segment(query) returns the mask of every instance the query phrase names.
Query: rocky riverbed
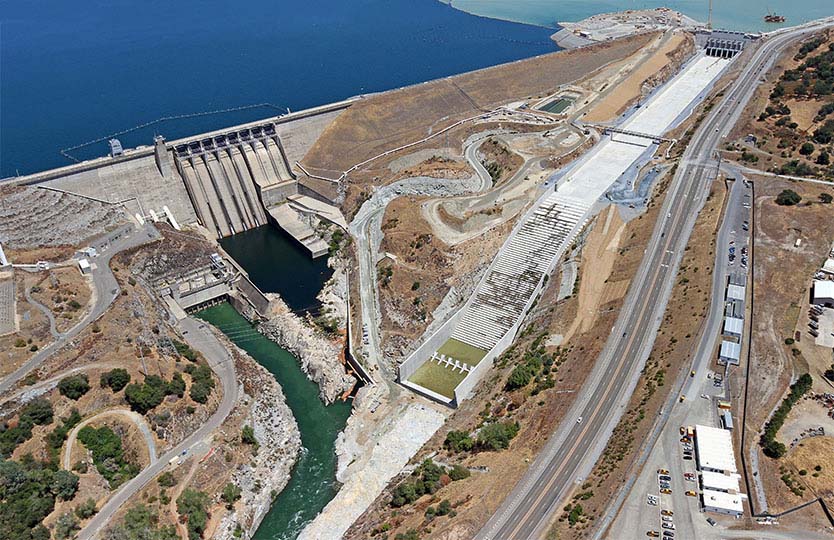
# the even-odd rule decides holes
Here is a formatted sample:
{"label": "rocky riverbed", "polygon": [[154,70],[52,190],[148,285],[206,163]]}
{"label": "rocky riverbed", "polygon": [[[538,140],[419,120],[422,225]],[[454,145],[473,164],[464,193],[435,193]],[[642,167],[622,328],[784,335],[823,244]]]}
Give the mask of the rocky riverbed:
{"label": "rocky riverbed", "polygon": [[332,403],[356,385],[356,378],[346,373],[342,362],[343,354],[341,342],[326,336],[321,332],[312,327],[290,309],[278,295],[268,294],[273,307],[271,319],[258,325],[258,331],[291,353],[299,359],[304,373],[319,386],[321,399],[327,404]]}
{"label": "rocky riverbed", "polygon": [[232,511],[225,514],[212,537],[216,539],[234,540],[237,524],[241,524],[245,531],[244,537],[249,538],[254,534],[270,507],[273,499],[287,484],[301,448],[301,440],[298,427],[279,384],[271,373],[240,349],[226,341],[227,346],[235,348],[236,371],[241,389],[239,406],[248,409],[242,424],[252,426],[260,447],[249,462],[238,466],[229,480],[242,489],[241,498]]}

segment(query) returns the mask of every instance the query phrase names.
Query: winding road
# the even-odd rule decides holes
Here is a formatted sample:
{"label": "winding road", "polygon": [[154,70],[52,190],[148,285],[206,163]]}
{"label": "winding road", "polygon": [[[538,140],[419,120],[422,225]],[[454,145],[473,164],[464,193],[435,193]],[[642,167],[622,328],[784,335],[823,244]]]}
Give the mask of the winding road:
{"label": "winding road", "polygon": [[84,420],[75,426],[69,433],[63,450],[62,467],[66,470],[71,470],[72,466],[72,451],[78,434],[81,429],[94,421],[109,417],[118,416],[131,422],[140,430],[148,450],[149,458],[151,465],[157,461],[157,451],[155,439],[147,422],[143,416],[128,409],[110,409],[99,412],[95,415]]}
{"label": "winding road", "polygon": [[119,285],[109,267],[112,257],[121,251],[138,246],[159,237],[159,233],[150,224],[141,228],[132,229],[130,233],[124,234],[115,240],[102,250],[97,258],[93,260],[94,266],[91,271],[93,287],[93,305],[86,315],[72,328],[66,332],[58,335],[57,339],[38,351],[18,369],[0,380],[0,394],[5,393],[30,372],[38,367],[55,352],[59,350],[105,312],[120,293]]}
{"label": "winding road", "polygon": [[530,539],[543,537],[562,502],[590,471],[623,413],[636,384],[645,360],[650,353],[667,304],[683,252],[717,169],[713,155],[723,137],[736,122],[759,83],[759,79],[781,52],[797,39],[831,23],[827,20],[784,31],[767,38],[753,55],[719,105],[712,110],[698,128],[686,149],[662,207],[661,214],[638,272],[633,281],[615,326],[580,395],[563,422],[554,432],[530,468],[477,536],[480,540]]}
{"label": "winding road", "polygon": [[194,446],[211,436],[212,432],[220,426],[236,404],[238,396],[238,388],[233,359],[224,346],[205,323],[189,317],[179,322],[182,333],[189,345],[203,354],[220,380],[223,392],[223,397],[216,411],[202,426],[184,440],[165,453],[143,470],[135,477],[121,486],[107,501],[98,512],[78,534],[78,540],[89,540],[99,534],[111,521],[116,512],[134,495],[168,467],[171,459],[181,455],[187,455]]}

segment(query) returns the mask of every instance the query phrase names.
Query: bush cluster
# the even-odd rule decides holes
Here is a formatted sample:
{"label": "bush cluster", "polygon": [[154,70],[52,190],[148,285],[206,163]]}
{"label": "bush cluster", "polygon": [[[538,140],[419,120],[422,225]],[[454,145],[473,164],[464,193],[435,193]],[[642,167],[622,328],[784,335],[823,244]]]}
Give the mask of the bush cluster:
{"label": "bush cluster", "polygon": [[201,540],[208,518],[209,496],[204,492],[190,488],[186,488],[177,500],[177,510],[180,515],[185,517],[189,540]]}
{"label": "bush cluster", "polygon": [[810,374],[806,373],[799,378],[790,388],[790,392],[783,400],[779,407],[765,426],[764,431],[761,437],[760,441],[763,451],[768,457],[777,458],[784,456],[787,450],[784,444],[776,440],[776,436],[779,430],[782,426],[793,406],[812,386],[812,378]]}
{"label": "bush cluster", "polygon": [[121,438],[108,427],[94,428],[90,426],[85,426],[78,433],[78,440],[92,453],[93,461],[98,471],[108,482],[111,488],[114,489],[137,474],[140,470],[138,465],[125,461]]}
{"label": "bush cluster", "polygon": [[61,395],[73,400],[78,400],[90,390],[90,386],[88,376],[85,374],[77,374],[63,378],[58,384],[58,388]]}
{"label": "bush cluster", "polygon": [[212,372],[207,364],[202,363],[195,366],[193,365],[187,366],[186,371],[192,377],[192,383],[189,394],[192,400],[202,404],[206,403],[213,390],[215,383],[212,377]]}
{"label": "bush cluster", "polygon": [[159,376],[153,375],[147,375],[142,383],[133,383],[128,385],[125,389],[125,398],[131,409],[143,415],[160,404],[167,395],[176,395],[180,396],[184,395],[185,385],[181,375],[178,372],[174,374],[171,382],[167,382]]}
{"label": "bush cluster", "polygon": [[444,466],[436,464],[430,459],[426,459],[418,466],[412,474],[412,478],[402,483],[394,490],[392,499],[390,503],[392,507],[398,508],[415,501],[425,494],[433,494],[444,485],[452,480]]}
{"label": "bush cluster", "polygon": [[122,368],[116,368],[101,375],[100,380],[100,387],[109,387],[114,392],[119,392],[130,382],[131,378],[128,372]]}
{"label": "bush cluster", "polygon": [[37,398],[22,407],[16,424],[10,424],[4,423],[0,428],[0,456],[6,457],[10,456],[17,446],[31,438],[32,434],[32,428],[36,425],[47,425],[53,422],[53,410],[50,402],[42,398]]}

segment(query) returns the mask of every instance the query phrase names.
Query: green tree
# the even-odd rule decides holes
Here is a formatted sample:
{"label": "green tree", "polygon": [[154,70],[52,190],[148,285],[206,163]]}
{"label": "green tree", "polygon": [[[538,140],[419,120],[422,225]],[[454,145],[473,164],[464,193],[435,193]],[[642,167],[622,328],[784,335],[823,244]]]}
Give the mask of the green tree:
{"label": "green tree", "polygon": [[90,388],[89,380],[86,374],[78,374],[66,377],[61,380],[58,385],[59,392],[66,397],[73,400],[77,400],[88,392]]}
{"label": "green tree", "polygon": [[69,538],[74,535],[75,531],[79,530],[78,522],[75,516],[70,512],[66,512],[60,516],[56,522],[54,530],[55,537],[59,540],[63,540]]}
{"label": "green tree", "polygon": [[114,392],[119,392],[130,382],[131,378],[129,373],[124,368],[116,368],[101,375],[100,380],[100,386],[104,387],[108,387]]}
{"label": "green tree", "polygon": [[799,150],[800,155],[808,156],[812,154],[814,152],[815,148],[813,144],[809,142],[804,142],[801,146]]}
{"label": "green tree", "polygon": [[209,496],[205,493],[191,488],[186,488],[177,500],[177,510],[180,515],[186,517],[189,540],[197,540],[201,539],[208,519]]}
{"label": "green tree", "polygon": [[828,152],[824,150],[819,153],[815,162],[820,165],[829,165],[830,163],[830,156]]}
{"label": "green tree", "polygon": [[518,433],[519,427],[518,423],[508,422],[502,423],[494,423],[484,426],[480,431],[478,435],[477,445],[480,449],[487,450],[499,450],[508,448],[510,441]]}
{"label": "green tree", "polygon": [[78,488],[79,477],[72,473],[64,470],[58,470],[53,475],[51,487],[51,491],[59,500],[69,500],[73,498]]}
{"label": "green tree", "polygon": [[172,472],[170,471],[166,471],[160,475],[157,481],[160,486],[166,488],[173,487],[177,482]]}
{"label": "green tree", "polygon": [[248,425],[244,425],[241,431],[241,441],[245,444],[256,446],[259,444],[255,436],[254,429]]}
{"label": "green tree", "polygon": [[470,477],[470,471],[466,467],[456,464],[452,468],[449,472],[449,476],[451,480],[456,481],[464,479]]}
{"label": "green tree", "polygon": [[794,191],[787,188],[777,195],[776,200],[776,204],[784,206],[790,206],[798,204],[801,200],[801,196]]}
{"label": "green tree", "polygon": [[226,504],[227,509],[231,511],[235,502],[241,498],[242,489],[233,483],[229,482],[224,487],[222,491],[221,498]]}
{"label": "green tree", "polygon": [[180,372],[175,372],[171,380],[168,384],[167,395],[176,395],[179,397],[183,397],[186,388],[186,384]]}
{"label": "green tree", "polygon": [[81,519],[86,519],[94,515],[97,511],[96,503],[94,499],[90,498],[83,502],[75,508],[75,514]]}
{"label": "green tree", "polygon": [[444,442],[444,446],[448,449],[454,452],[462,452],[471,450],[474,444],[474,443],[468,432],[452,430],[448,433]]}

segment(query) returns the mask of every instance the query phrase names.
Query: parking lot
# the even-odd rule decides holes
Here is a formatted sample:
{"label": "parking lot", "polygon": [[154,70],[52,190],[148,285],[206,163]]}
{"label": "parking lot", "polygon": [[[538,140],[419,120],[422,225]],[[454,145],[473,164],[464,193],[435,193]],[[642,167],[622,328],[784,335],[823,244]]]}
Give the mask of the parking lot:
{"label": "parking lot", "polygon": [[[717,363],[716,347],[723,337],[718,323],[719,330],[711,335],[713,347],[709,347],[693,360],[692,371],[680,399],[675,402],[665,426],[609,531],[608,538],[619,538],[615,531],[635,531],[634,537],[654,537],[666,540],[720,538],[722,532],[736,521],[731,516],[703,513],[692,441],[686,436],[685,427],[699,424],[721,428],[718,403],[730,399],[725,378],[725,367]],[[749,265],[749,242],[752,190],[747,182],[740,180],[732,183],[718,241],[719,250],[716,256],[718,290],[713,291],[722,301],[717,305],[719,322],[723,320],[726,307],[725,286],[731,274],[746,278]]]}

